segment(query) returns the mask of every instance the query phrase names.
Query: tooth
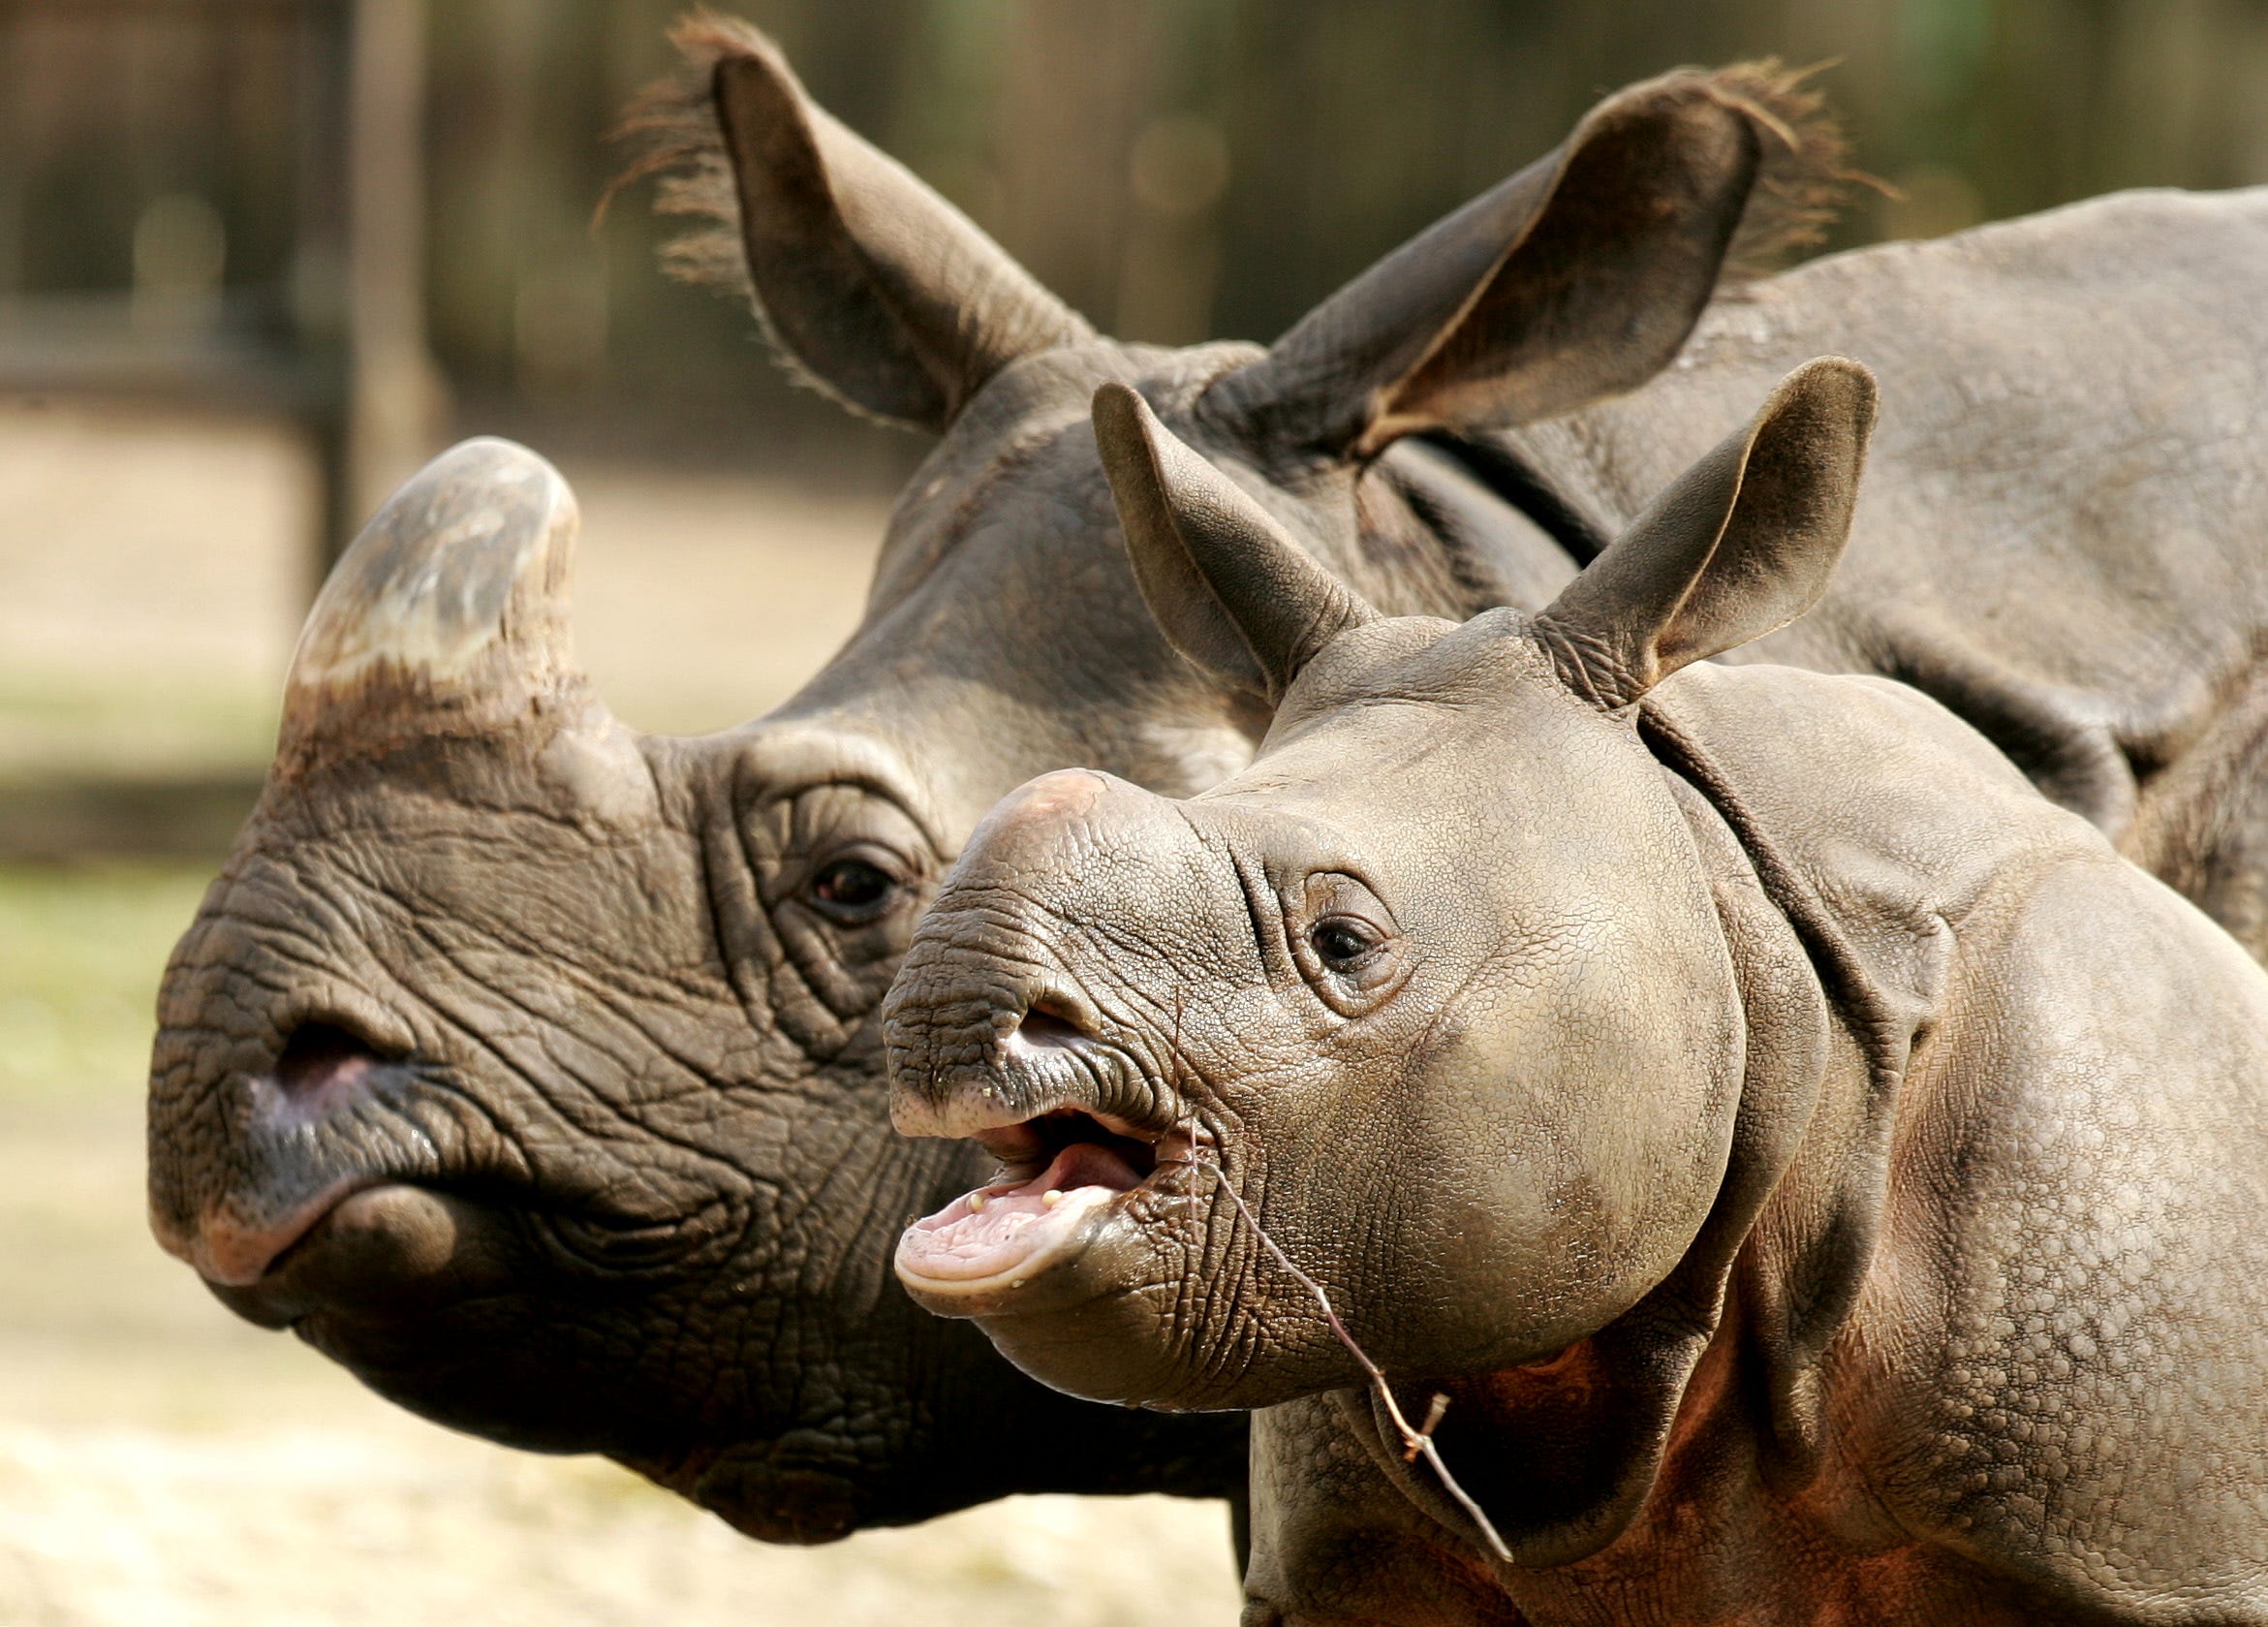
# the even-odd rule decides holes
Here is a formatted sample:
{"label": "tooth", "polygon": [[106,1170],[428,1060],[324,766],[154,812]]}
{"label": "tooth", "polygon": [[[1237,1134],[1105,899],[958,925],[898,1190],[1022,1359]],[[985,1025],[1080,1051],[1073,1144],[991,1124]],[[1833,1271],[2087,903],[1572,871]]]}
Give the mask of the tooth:
{"label": "tooth", "polygon": [[1042,1194],[1042,1203],[1045,1207],[1051,1208],[1057,1205],[1063,1200],[1063,1194],[1060,1190],[1050,1189]]}
{"label": "tooth", "polygon": [[986,1204],[986,1196],[980,1192],[969,1196],[968,1206],[971,1213],[981,1213]]}

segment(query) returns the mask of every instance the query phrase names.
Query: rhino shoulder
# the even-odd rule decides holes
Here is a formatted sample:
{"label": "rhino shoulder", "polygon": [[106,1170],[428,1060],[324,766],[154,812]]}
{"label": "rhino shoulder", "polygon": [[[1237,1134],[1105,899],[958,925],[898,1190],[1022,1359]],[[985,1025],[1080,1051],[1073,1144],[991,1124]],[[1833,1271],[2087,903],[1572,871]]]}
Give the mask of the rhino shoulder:
{"label": "rhino shoulder", "polygon": [[1660,687],[1643,705],[1640,731],[1666,768],[1691,783],[1724,820],[1760,872],[1772,875],[1779,903],[1848,943],[1879,1003],[1921,1020],[1937,1004],[1954,939],[1981,905],[2020,890],[2044,866],[2073,859],[2118,860],[2095,828],[2047,800],[1984,738],[1924,694],[1893,681],[1768,666],[1694,665]]}

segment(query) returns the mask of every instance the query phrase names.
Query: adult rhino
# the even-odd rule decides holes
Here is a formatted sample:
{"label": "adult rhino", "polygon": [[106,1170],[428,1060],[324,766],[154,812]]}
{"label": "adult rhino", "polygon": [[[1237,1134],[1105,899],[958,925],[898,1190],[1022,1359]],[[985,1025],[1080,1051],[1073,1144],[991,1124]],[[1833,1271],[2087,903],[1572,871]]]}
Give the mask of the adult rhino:
{"label": "adult rhino", "polygon": [[[2026,675],[2070,704],[1973,708],[2058,786],[2090,793],[2123,760],[2106,719],[2186,713],[2147,739],[2210,764],[2239,624],[2252,617],[2244,358],[2268,353],[2244,288],[2268,235],[2261,201],[2135,198],[1944,243],[1842,258],[1756,285],[1707,313],[1682,366],[1619,407],[1582,404],[1662,369],[1708,305],[1725,257],[1784,236],[1820,176],[1819,135],[1803,97],[1756,71],[1675,74],[1611,97],[1559,149],[1381,264],[1276,344],[1163,351],[1101,339],[933,194],[821,112],[753,32],[700,23],[682,97],[651,114],[692,172],[679,203],[715,207],[790,361],[858,408],[943,433],[899,505],[861,628],[797,698],[744,729],[699,741],[637,737],[607,723],[548,636],[516,677],[436,656],[560,623],[564,551],[483,543],[451,567],[483,482],[553,491],[551,476],[500,448],[439,469],[384,517],[310,627],[272,783],[166,979],[153,1074],[150,1185],[156,1233],[252,1317],[292,1326],[388,1395],[458,1426],[517,1444],[608,1452],[764,1537],[821,1539],[1027,1487],[1221,1489],[1242,1475],[1233,1431],[1162,1432],[1043,1396],[969,1333],[915,1315],[886,1277],[894,1228],[981,1174],[978,1154],[888,1136],[874,1012],[935,880],[990,803],[1035,772],[1088,762],[1165,792],[1196,792],[1247,761],[1265,704],[1173,653],[1135,595],[1087,418],[1097,385],[1130,381],[1382,609],[1454,614],[1547,601],[1575,572],[1625,492],[1746,412],[1744,384],[1803,330],[1879,359],[1909,406],[1885,424],[1879,490],[1926,489],[1868,513],[1822,662]],[[462,582],[449,639],[373,610],[431,579]],[[2014,363],[2078,343],[2128,394]],[[1848,641],[1942,604],[1944,638]],[[1998,463],[2051,437],[2066,485]],[[359,646],[369,682],[338,690],[325,649]],[[2053,571],[2005,540],[2062,522]],[[2133,381],[2178,365],[2185,391],[2134,405]],[[509,510],[514,536],[566,511],[557,494]],[[969,1456],[1007,1418],[1041,1447]],[[2040,304],[2022,330],[1959,313]],[[2156,323],[2147,369],[2121,322]],[[1476,426],[1572,414],[1515,437]],[[2097,606],[2095,644],[2071,630]]]}
{"label": "adult rhino", "polygon": [[[899,1274],[934,1309],[978,1319],[1023,1367],[1074,1393],[1175,1407],[1257,1406],[1251,1623],[2268,1623],[2268,978],[2217,925],[2025,782],[1979,735],[1907,686],[1765,665],[1690,666],[1768,634],[1818,597],[1843,547],[1875,401],[1863,368],[1831,360],[1804,367],[1539,613],[1383,619],[1124,391],[1100,404],[1138,575],[1180,648],[1258,666],[1283,701],[1252,767],[1182,802],[1082,769],[1043,775],[987,816],[924,919],[885,1012],[898,1124],[913,1134],[982,1137],[1009,1168],[904,1236]],[[1386,1397],[1413,1419],[1445,1394],[1433,1439],[1453,1484],[1415,1464]]]}

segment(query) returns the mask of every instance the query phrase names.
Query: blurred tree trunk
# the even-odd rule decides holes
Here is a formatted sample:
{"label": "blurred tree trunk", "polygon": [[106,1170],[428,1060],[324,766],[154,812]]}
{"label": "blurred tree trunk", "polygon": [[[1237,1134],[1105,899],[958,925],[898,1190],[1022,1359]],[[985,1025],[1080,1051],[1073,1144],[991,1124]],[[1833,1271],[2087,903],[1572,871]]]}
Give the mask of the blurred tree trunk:
{"label": "blurred tree trunk", "polygon": [[1005,246],[1047,285],[1106,329],[1115,314],[1129,216],[1128,158],[1145,109],[1154,61],[1150,0],[1022,0],[1015,13],[995,127],[997,167],[1003,201],[998,232]]}
{"label": "blurred tree trunk", "polygon": [[[356,0],[351,22],[346,146],[348,287],[345,499],[357,520],[373,512],[434,450],[447,415],[442,378],[427,346],[425,304],[426,203],[423,130],[426,73],[425,8],[421,0]],[[352,531],[341,525],[335,534],[342,544]]]}

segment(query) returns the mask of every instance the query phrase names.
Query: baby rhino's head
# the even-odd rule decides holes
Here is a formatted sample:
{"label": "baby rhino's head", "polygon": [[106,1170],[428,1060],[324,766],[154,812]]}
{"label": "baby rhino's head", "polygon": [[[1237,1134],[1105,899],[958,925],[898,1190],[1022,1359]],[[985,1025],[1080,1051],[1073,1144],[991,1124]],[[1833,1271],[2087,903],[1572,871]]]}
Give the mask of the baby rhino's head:
{"label": "baby rhino's head", "polygon": [[1542,614],[1495,610],[1467,623],[1377,617],[1213,467],[1172,439],[1130,391],[1105,389],[1095,418],[1144,596],[1181,651],[1278,706],[1254,766],[1215,791],[1179,802],[1082,769],[1031,781],[981,825],[917,934],[885,1012],[896,1123],[907,1134],[979,1138],[1002,1162],[996,1180],[908,1229],[897,1252],[899,1277],[932,1311],[976,1318],[1008,1356],[1044,1382],[1091,1397],[1179,1407],[1266,1406],[1362,1378],[1299,1271],[1313,1277],[1376,1361],[1406,1375],[1497,1370],[1560,1352],[1620,1317],[1674,1268],[1709,1214],[1724,1172],[1742,1078],[1744,1026],[1733,963],[1684,814],[1633,724],[1634,702],[1674,670],[1773,630],[1813,603],[1842,550],[1873,410],[1872,378],[1852,362],[1818,360],[1786,379],[1755,422],[1695,465]]}

